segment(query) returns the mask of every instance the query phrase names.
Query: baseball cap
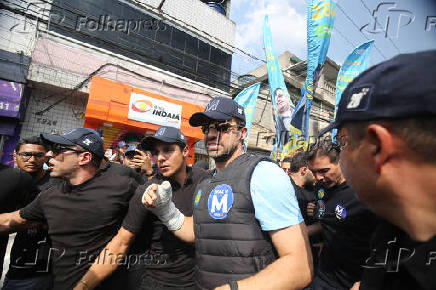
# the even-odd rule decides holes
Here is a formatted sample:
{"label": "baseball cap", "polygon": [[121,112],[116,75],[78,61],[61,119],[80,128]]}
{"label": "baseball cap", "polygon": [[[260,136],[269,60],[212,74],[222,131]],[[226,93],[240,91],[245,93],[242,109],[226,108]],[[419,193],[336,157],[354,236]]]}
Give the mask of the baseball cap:
{"label": "baseball cap", "polygon": [[121,148],[127,145],[125,141],[122,140],[118,142],[117,147],[120,148]]}
{"label": "baseball cap", "polygon": [[124,155],[128,155],[134,152],[136,152],[135,150],[137,149],[137,145],[135,144],[130,144],[127,148],[124,154]]}
{"label": "baseball cap", "polygon": [[143,149],[147,150],[151,150],[155,141],[161,141],[167,143],[181,143],[185,145],[185,147],[187,143],[186,138],[180,130],[176,128],[168,126],[161,126],[156,132],[154,136],[148,136],[143,139],[141,143]]}
{"label": "baseball cap", "polygon": [[401,54],[389,60],[372,67],[365,71],[353,80],[343,92],[339,103],[335,120],[320,132],[319,136],[323,135],[334,128],[338,128],[344,123],[350,121],[363,121],[381,119],[388,119],[423,116],[436,115],[436,50],[431,50],[410,54]]}
{"label": "baseball cap", "polygon": [[84,128],[77,128],[66,132],[60,135],[46,134],[42,134],[40,135],[42,139],[51,143],[70,146],[74,145],[78,145],[82,147],[86,150],[104,159],[104,145],[103,140],[98,133],[98,132],[92,129]]}
{"label": "baseball cap", "polygon": [[212,121],[227,121],[233,118],[239,119],[244,122],[246,121],[245,117],[244,108],[232,99],[228,98],[220,97],[216,97],[210,101],[206,108],[204,112],[198,112],[192,115],[189,120],[189,124],[194,127],[201,126],[209,123]]}

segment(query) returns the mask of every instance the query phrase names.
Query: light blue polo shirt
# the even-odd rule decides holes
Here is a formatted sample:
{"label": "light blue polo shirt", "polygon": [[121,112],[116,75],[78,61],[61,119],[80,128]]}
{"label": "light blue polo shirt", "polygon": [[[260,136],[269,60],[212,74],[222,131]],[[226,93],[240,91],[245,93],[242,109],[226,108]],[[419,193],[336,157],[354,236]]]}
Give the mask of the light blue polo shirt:
{"label": "light blue polo shirt", "polygon": [[274,163],[266,161],[262,161],[257,164],[252,175],[250,183],[251,191],[251,195],[255,210],[255,216],[261,226],[262,230],[267,231],[276,230],[299,224],[304,221],[300,211],[294,189],[289,177],[279,166]]}

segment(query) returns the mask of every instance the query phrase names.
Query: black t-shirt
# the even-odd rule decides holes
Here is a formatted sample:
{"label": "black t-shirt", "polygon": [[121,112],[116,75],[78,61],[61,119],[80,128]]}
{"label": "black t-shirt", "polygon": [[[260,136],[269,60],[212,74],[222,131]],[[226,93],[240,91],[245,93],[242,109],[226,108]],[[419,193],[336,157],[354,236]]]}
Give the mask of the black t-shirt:
{"label": "black t-shirt", "polygon": [[[142,186],[139,186],[134,196],[130,201],[129,210],[123,222],[123,227],[133,233],[138,234],[130,249],[128,258],[131,262],[129,265],[129,270],[134,271],[143,271],[145,275],[155,280],[164,285],[180,287],[195,285],[194,278],[194,245],[182,242],[169,231],[156,216],[146,209],[141,201],[143,193],[148,186],[153,183],[160,184],[167,179],[171,184],[173,192],[172,199],[178,209],[186,216],[192,216],[193,210],[193,195],[197,184],[208,175],[203,169],[187,167],[187,171],[188,175],[184,185],[182,186],[173,180],[165,178],[159,174]],[[133,257],[142,257],[140,260]]]}
{"label": "black t-shirt", "polygon": [[432,290],[436,289],[436,235],[426,243],[413,241],[404,231],[386,222],[382,222],[376,229],[371,242],[372,253],[370,258],[366,261],[360,289],[363,290]]}
{"label": "black t-shirt", "polygon": [[86,272],[104,247],[112,238],[116,234],[128,208],[129,201],[141,180],[138,174],[128,167],[112,163],[107,163],[90,179],[79,185],[74,186],[64,181],[40,193],[32,203],[20,210],[21,217],[27,220],[43,222],[48,225],[48,232],[52,243],[51,256],[53,263],[54,289],[71,289]]}
{"label": "black t-shirt", "polygon": [[307,215],[307,205],[309,202],[313,202],[316,200],[316,196],[315,192],[311,192],[295,184],[295,183],[291,177],[290,179],[293,185],[297,199],[299,207],[306,225],[310,225],[314,222],[313,219],[309,218]]}
{"label": "black t-shirt", "polygon": [[[8,279],[12,280],[21,279],[28,279],[37,276],[50,274],[50,261],[49,261],[51,242],[48,236],[47,230],[43,227],[36,227],[17,232],[10,254],[10,263],[7,275]],[[35,183],[38,188],[38,191],[42,191],[61,181],[55,178],[51,178],[47,171],[40,180]],[[29,194],[21,206],[22,208],[34,200],[39,192],[33,194]]]}
{"label": "black t-shirt", "polygon": [[[6,213],[16,211],[20,206],[22,201],[28,198],[29,195],[35,194],[38,190],[31,175],[21,170],[13,168],[0,164],[0,213]],[[6,234],[0,234],[0,274],[2,273],[3,261],[9,236]]]}
{"label": "black t-shirt", "polygon": [[362,266],[367,258],[370,256],[370,242],[371,236],[378,222],[378,218],[365,205],[358,201],[353,190],[345,182],[329,189],[325,190],[325,214],[320,220],[323,230],[324,247],[320,257],[319,266],[319,276],[326,281],[332,286],[338,289],[349,289],[356,281],[360,281],[363,270]]}

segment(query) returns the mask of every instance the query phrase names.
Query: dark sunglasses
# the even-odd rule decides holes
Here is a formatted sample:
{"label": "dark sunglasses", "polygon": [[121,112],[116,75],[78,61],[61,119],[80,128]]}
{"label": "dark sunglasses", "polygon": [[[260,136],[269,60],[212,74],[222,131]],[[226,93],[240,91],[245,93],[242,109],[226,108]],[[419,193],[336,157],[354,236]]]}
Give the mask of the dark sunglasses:
{"label": "dark sunglasses", "polygon": [[225,133],[230,131],[234,129],[235,128],[242,128],[236,124],[229,123],[225,122],[226,123],[211,123],[202,126],[202,130],[203,134],[208,134],[211,128],[217,130],[218,132]]}
{"label": "dark sunglasses", "polygon": [[78,150],[68,147],[58,144],[54,144],[50,146],[50,151],[51,151],[56,155],[60,154],[66,151],[72,151],[78,154],[83,153],[88,151],[84,151]]}

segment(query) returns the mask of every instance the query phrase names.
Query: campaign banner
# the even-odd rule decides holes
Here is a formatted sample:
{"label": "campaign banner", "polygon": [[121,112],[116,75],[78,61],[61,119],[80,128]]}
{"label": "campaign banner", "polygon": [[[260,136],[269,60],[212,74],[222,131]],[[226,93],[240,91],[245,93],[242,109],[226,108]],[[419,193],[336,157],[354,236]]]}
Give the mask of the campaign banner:
{"label": "campaign banner", "polygon": [[[334,118],[336,118],[336,114],[338,105],[340,101],[342,93],[350,82],[362,72],[367,68],[374,40],[372,40],[362,44],[353,50],[348,56],[342,65],[338,74],[336,84],[336,92],[335,109]],[[332,132],[332,139],[335,143],[335,137],[337,133],[336,128]]]}
{"label": "campaign banner", "polygon": [[162,100],[157,99],[141,94],[131,93],[129,107],[128,119],[160,125],[171,126],[171,127],[180,128],[181,124],[182,106]]}
{"label": "campaign banner", "polygon": [[300,99],[293,114],[291,123],[299,134],[295,139],[302,139],[307,141],[309,134],[309,119],[313,96],[315,91],[318,80],[326,58],[330,42],[331,33],[336,15],[336,0],[308,0],[307,13],[307,44],[308,48],[307,71],[307,77],[304,86],[302,90]]}
{"label": "campaign banner", "polygon": [[244,111],[246,119],[247,136],[244,142],[245,148],[246,149],[248,145],[249,136],[255,109],[256,104],[260,88],[261,83],[256,83],[243,90],[236,96],[234,100],[239,104],[244,107]]}
{"label": "campaign banner", "polygon": [[274,144],[274,148],[271,154],[271,159],[276,160],[277,158],[281,159],[281,152],[284,144],[288,142],[290,136],[291,126],[291,118],[295,108],[286,87],[281,69],[279,64],[277,55],[273,47],[272,37],[267,14],[264,19],[263,31],[264,41],[264,46],[266,55],[269,86],[272,103],[273,117],[276,123],[276,143]]}

